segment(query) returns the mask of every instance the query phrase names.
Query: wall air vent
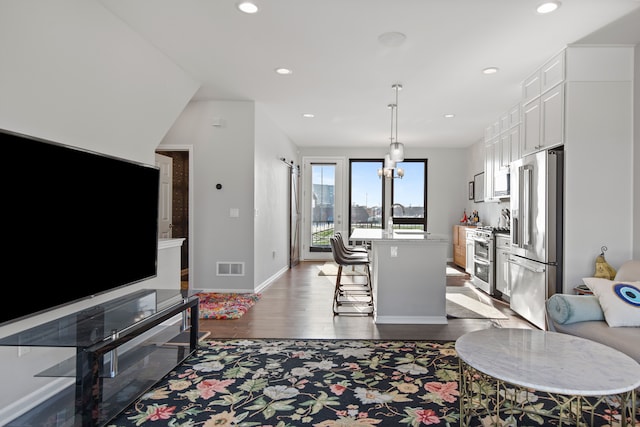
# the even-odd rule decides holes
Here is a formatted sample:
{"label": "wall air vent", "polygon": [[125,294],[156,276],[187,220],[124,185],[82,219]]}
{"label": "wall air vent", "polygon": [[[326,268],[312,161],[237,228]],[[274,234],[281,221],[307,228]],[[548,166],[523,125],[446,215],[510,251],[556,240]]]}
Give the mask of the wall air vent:
{"label": "wall air vent", "polygon": [[216,265],[217,276],[245,276],[245,262],[217,262]]}

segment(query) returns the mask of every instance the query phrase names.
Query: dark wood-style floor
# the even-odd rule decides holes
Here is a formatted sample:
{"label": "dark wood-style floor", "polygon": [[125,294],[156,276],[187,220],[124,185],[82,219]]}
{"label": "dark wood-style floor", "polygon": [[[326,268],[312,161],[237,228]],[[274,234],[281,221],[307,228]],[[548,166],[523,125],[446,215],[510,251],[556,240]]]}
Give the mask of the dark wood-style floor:
{"label": "dark wood-style floor", "polygon": [[319,276],[320,268],[325,262],[301,262],[272,283],[262,293],[261,299],[241,318],[232,320],[218,320],[200,319],[200,331],[211,331],[209,338],[286,338],[309,339],[380,339],[455,340],[466,332],[494,327],[536,328],[514,313],[506,303],[492,298],[473,287],[469,281],[469,275],[459,276],[447,276],[447,286],[471,286],[484,300],[507,315],[509,319],[449,319],[447,325],[403,325],[375,324],[372,316],[333,316],[332,304],[335,276]]}

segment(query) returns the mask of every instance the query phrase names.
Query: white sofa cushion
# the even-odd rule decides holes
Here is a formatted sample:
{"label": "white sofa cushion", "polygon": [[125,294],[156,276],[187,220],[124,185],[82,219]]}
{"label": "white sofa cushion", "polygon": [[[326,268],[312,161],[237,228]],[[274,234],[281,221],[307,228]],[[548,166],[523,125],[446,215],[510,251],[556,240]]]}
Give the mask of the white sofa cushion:
{"label": "white sofa cushion", "polygon": [[616,349],[630,356],[640,363],[640,345],[637,344],[640,342],[640,328],[610,328],[605,321],[587,321],[568,324],[555,324],[556,331],[592,340]]}
{"label": "white sofa cushion", "polygon": [[640,282],[610,280],[590,277],[582,280],[598,299],[606,321],[610,327],[640,327]]}
{"label": "white sofa cushion", "polygon": [[619,281],[640,281],[640,260],[631,260],[624,263],[619,269],[615,276],[614,280]]}

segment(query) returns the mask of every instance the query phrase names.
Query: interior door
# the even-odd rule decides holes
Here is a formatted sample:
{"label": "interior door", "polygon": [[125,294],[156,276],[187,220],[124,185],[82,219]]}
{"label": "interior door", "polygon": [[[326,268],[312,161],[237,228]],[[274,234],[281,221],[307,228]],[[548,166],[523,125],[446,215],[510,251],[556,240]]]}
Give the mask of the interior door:
{"label": "interior door", "polygon": [[158,234],[159,238],[172,238],[172,190],[173,158],[157,153],[155,153],[155,163],[160,169],[159,207],[158,214]]}
{"label": "interior door", "polygon": [[303,214],[302,237],[302,257],[306,260],[333,260],[329,238],[338,230],[346,234],[344,218],[344,158],[324,157],[310,157],[303,160]]}

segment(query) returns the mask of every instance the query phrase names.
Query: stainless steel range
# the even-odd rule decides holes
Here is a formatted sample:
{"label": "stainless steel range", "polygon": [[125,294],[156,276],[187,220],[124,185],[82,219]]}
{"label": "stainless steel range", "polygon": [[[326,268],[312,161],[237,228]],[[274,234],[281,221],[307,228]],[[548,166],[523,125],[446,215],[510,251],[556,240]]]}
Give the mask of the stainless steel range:
{"label": "stainless steel range", "polygon": [[509,233],[508,228],[484,226],[485,227],[478,227],[473,234],[474,254],[472,283],[478,288],[488,294],[493,296],[496,292],[495,283],[495,258],[496,254],[495,245],[495,233]]}

